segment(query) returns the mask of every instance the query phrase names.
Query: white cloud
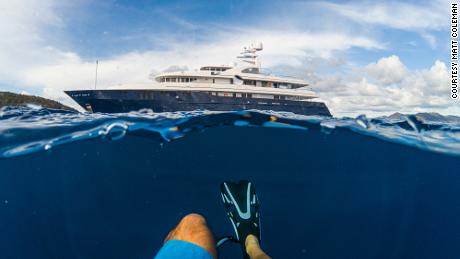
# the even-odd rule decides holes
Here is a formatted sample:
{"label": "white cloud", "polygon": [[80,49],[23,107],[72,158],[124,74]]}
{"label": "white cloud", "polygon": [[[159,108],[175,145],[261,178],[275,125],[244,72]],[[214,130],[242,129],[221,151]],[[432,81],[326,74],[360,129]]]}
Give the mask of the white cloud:
{"label": "white cloud", "polygon": [[380,115],[387,115],[395,112],[410,113],[435,111],[446,114],[460,114],[460,108],[455,100],[451,100],[449,96],[449,72],[445,63],[437,61],[428,69],[409,71],[396,55],[383,58],[360,69],[356,69],[348,73],[322,77],[317,76],[314,88],[327,103],[336,116],[355,116],[361,114],[365,114],[373,116]]}
{"label": "white cloud", "polygon": [[376,25],[401,30],[417,32],[428,44],[433,50],[437,45],[436,37],[427,32],[432,31],[448,30],[450,24],[449,15],[449,8],[450,2],[445,0],[434,0],[423,4],[419,3],[411,4],[395,1],[378,3],[374,2],[364,3],[360,2],[356,3],[334,4],[330,3],[324,4],[328,8],[339,14],[356,22],[366,25]]}
{"label": "white cloud", "polygon": [[421,32],[420,35],[428,44],[432,49],[435,49],[437,46],[437,42],[436,37],[431,34],[425,32]]}
{"label": "white cloud", "polygon": [[449,25],[449,1],[437,0],[433,1],[429,1],[425,6],[420,3],[412,4],[394,1],[388,2],[380,2],[335,4],[329,3],[325,5],[336,12],[355,21],[362,23],[380,25],[398,29],[418,31],[425,30],[439,30],[445,28]]}
{"label": "white cloud", "polygon": [[392,56],[380,59],[378,62],[369,64],[365,68],[365,72],[376,79],[380,83],[385,85],[389,85],[399,83],[406,78],[407,74],[407,69],[405,65],[401,62],[398,56],[392,55]]}
{"label": "white cloud", "polygon": [[47,55],[46,44],[45,40],[43,36],[46,27],[57,27],[62,26],[61,19],[53,12],[54,0],[32,1],[16,0],[18,1],[0,1],[0,77],[4,80],[15,80],[14,75],[25,67],[34,65],[38,63],[45,64],[53,61],[51,56]]}

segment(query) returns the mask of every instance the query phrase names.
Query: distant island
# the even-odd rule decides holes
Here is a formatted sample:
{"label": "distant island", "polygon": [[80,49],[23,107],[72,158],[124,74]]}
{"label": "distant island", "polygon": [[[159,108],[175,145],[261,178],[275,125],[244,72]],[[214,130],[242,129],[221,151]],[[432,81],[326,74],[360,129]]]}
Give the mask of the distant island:
{"label": "distant island", "polygon": [[[452,122],[459,123],[460,121],[460,117],[452,115],[442,115],[438,113],[434,112],[420,112],[422,113],[417,113],[412,115],[417,119],[421,121],[436,122]],[[387,118],[397,120],[404,120],[411,114],[404,114],[397,112],[396,112],[387,117]]]}
{"label": "distant island", "polygon": [[32,104],[39,105],[45,108],[49,108],[66,110],[71,111],[76,111],[75,109],[71,108],[60,103],[59,102],[40,97],[36,96],[20,94],[17,94],[9,92],[0,92],[0,107],[7,106],[25,106],[28,104]]}

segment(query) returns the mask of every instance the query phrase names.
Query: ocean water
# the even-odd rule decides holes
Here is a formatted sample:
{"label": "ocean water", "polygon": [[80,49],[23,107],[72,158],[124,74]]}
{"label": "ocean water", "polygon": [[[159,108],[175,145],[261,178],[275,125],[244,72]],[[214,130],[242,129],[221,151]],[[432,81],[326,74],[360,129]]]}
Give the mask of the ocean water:
{"label": "ocean water", "polygon": [[[123,114],[84,114],[30,107],[5,107],[0,110],[0,258],[153,258],[170,229],[186,214],[194,212],[203,214],[217,237],[233,233],[220,199],[219,184],[225,180],[249,179],[255,185],[261,205],[262,247],[274,258],[460,258],[460,118],[433,114],[401,115],[371,119],[364,117],[335,119],[256,111],[218,113],[199,112],[155,114],[148,110]],[[241,250],[237,244],[229,243],[219,249],[220,258],[241,258]]]}

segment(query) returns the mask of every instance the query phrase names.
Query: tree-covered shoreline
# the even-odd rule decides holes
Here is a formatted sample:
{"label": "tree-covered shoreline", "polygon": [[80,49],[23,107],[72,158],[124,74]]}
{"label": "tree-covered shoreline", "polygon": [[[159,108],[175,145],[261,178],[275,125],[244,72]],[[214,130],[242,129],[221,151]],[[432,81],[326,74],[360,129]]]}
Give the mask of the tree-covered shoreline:
{"label": "tree-covered shoreline", "polygon": [[29,95],[10,93],[12,92],[0,92],[0,107],[7,106],[23,106],[28,104],[32,104],[39,105],[45,108],[62,109],[64,110],[75,111],[75,109],[71,108],[56,101],[51,100],[41,97]]}

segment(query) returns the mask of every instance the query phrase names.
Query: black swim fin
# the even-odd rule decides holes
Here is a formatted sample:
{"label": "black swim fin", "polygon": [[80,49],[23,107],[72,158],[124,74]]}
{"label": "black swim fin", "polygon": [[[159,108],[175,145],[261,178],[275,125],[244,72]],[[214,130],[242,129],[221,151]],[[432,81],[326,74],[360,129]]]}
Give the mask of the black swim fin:
{"label": "black swim fin", "polygon": [[251,234],[257,237],[260,242],[261,237],[259,203],[253,184],[246,180],[242,180],[238,182],[225,181],[221,185],[221,193],[227,214],[235,230],[236,238],[242,246],[245,258],[249,258],[246,252],[245,243],[246,237]]}

